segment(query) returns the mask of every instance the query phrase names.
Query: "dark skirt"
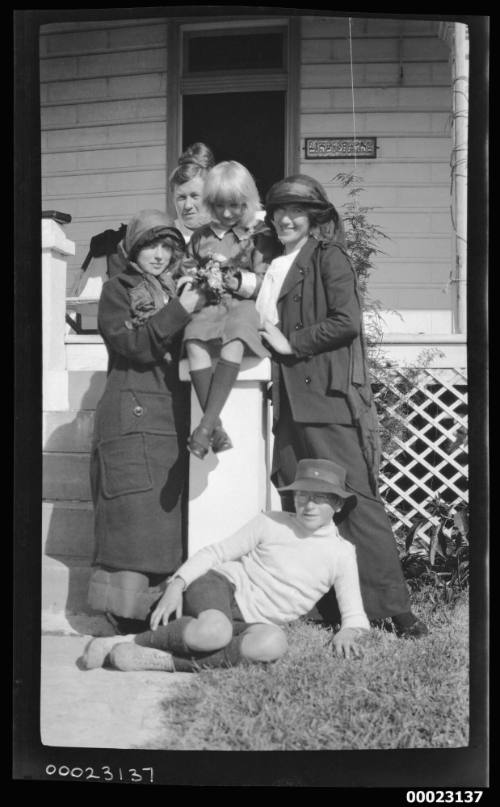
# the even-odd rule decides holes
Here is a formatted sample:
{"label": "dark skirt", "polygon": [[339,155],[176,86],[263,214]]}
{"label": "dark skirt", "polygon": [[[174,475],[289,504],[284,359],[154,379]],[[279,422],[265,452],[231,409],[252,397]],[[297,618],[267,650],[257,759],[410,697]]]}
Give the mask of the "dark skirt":
{"label": "dark skirt", "polygon": [[[356,506],[338,526],[342,536],[353,543],[356,548],[361,590],[364,606],[369,619],[381,619],[410,610],[408,590],[403,576],[397,548],[388,517],[381,498],[372,494],[367,467],[355,427],[346,425],[297,423],[292,420],[289,406],[281,406],[280,417],[276,431],[274,447],[272,481],[278,487],[290,484],[294,481],[297,464],[300,459],[328,459],[346,468],[346,486],[357,494],[358,501]],[[338,608],[332,591],[318,607],[323,616],[333,622],[338,621]],[[293,504],[289,498],[283,502],[284,509],[293,510]]]}
{"label": "dark skirt", "polygon": [[259,335],[259,318],[253,300],[240,300],[226,294],[218,305],[208,305],[195,314],[184,330],[184,345],[187,340],[207,341],[219,341],[223,344],[237,339],[242,341],[245,345],[246,354],[255,355],[263,358],[271,355],[263,345]]}

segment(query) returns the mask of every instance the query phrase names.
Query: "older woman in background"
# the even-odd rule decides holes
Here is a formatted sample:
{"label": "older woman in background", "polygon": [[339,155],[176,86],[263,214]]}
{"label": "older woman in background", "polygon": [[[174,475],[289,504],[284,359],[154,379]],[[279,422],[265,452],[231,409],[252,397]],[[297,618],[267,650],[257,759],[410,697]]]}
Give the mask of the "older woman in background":
{"label": "older woman in background", "polygon": [[214,166],[215,162],[213,154],[209,147],[202,143],[194,143],[187,148],[179,158],[177,166],[170,176],[170,189],[176,212],[175,226],[181,231],[186,243],[189,242],[195,229],[205,224],[210,220],[210,215],[202,202],[204,185],[208,171]]}

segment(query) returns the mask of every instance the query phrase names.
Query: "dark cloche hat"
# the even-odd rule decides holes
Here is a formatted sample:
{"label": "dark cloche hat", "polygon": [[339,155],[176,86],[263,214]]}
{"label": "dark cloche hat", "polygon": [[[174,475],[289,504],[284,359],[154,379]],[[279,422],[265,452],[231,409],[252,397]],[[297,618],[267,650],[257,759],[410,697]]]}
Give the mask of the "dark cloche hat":
{"label": "dark cloche hat", "polygon": [[271,187],[266,196],[265,203],[266,210],[269,214],[277,207],[290,204],[295,204],[311,206],[322,211],[329,212],[338,220],[339,218],[338,213],[329,200],[321,184],[311,177],[306,175],[299,174],[288,177],[277,182]]}
{"label": "dark cloche hat", "polygon": [[185,249],[185,242],[181,233],[174,225],[173,220],[162,211],[154,209],[146,209],[141,211],[132,218],[128,225],[123,244],[126,254],[132,259],[143,247],[159,238],[164,238],[170,242],[172,246],[182,251]]}

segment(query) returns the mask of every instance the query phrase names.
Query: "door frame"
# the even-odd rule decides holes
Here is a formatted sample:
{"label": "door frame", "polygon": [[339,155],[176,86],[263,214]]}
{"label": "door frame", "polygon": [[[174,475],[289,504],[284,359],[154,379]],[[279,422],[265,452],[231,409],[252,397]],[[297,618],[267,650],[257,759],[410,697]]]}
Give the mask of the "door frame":
{"label": "door frame", "polygon": [[[240,92],[284,90],[286,102],[285,137],[284,157],[285,161],[285,176],[298,173],[300,160],[300,55],[301,25],[299,16],[270,17],[221,17],[214,21],[214,17],[176,18],[168,20],[167,43],[167,206],[170,213],[175,214],[169,192],[168,177],[173,171],[181,152],[182,94],[199,94],[236,91]],[[183,32],[191,30],[210,31],[226,30],[231,28],[246,29],[253,33],[263,29],[281,29],[285,31],[286,55],[286,70],[260,72],[243,71],[229,75],[183,77],[181,73]]]}

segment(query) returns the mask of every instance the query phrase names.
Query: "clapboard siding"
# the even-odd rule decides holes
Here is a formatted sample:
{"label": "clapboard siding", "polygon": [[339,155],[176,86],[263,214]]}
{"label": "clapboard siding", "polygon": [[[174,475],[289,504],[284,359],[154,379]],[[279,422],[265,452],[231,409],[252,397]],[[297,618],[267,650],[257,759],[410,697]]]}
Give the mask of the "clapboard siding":
{"label": "clapboard siding", "polygon": [[[385,254],[377,256],[377,269],[372,275],[370,291],[384,309],[454,310],[454,289],[449,284],[453,245],[450,212],[450,166],[451,140],[450,117],[452,102],[448,46],[438,37],[438,24],[432,21],[351,19],[352,48],[349,43],[349,22],[348,18],[306,17],[302,21],[301,60],[300,132],[302,138],[322,136],[353,137],[353,101],[356,135],[377,136],[377,159],[356,161],[356,173],[362,177],[364,189],[359,203],[370,208],[370,220],[380,226],[390,238],[379,243]],[[302,157],[299,170],[314,176],[323,183],[331,199],[340,208],[349,201],[336,175],[354,170],[354,160],[307,160]],[[429,327],[450,317],[429,318]]]}
{"label": "clapboard siding", "polygon": [[[437,23],[429,20],[393,19],[373,19],[351,18],[351,28],[353,35],[362,35],[374,38],[384,38],[388,36],[402,36],[407,35],[413,38],[434,36],[437,32]],[[327,38],[343,36],[347,36],[349,31],[349,18],[337,18],[316,16],[303,18],[302,34],[304,39]]]}
{"label": "clapboard siding", "polygon": [[[401,65],[398,61],[388,62],[368,63],[364,64],[354,63],[352,72],[354,87],[387,86],[398,85],[402,78],[405,86],[449,86],[450,80],[450,71],[448,62],[444,61],[431,64],[425,63],[405,63],[402,77],[401,76]],[[302,87],[323,88],[329,88],[333,86],[344,87],[351,87],[351,72],[350,61],[344,63],[314,64],[303,64],[301,82]]]}
{"label": "clapboard siding", "polygon": [[[395,109],[414,112],[431,111],[441,112],[449,106],[449,87],[388,87],[370,87],[356,88],[355,99],[357,105],[362,108],[382,110],[386,109],[391,111]],[[329,109],[337,111],[347,109],[352,110],[352,93],[350,87],[333,89],[303,89],[301,95],[301,111],[308,112],[319,110],[324,111]]]}
{"label": "clapboard siding", "polygon": [[58,24],[42,27],[40,41],[42,170],[42,195],[44,208],[61,210],[72,214],[73,222],[66,227],[67,236],[76,243],[76,256],[69,262],[67,289],[71,290],[92,236],[106,228],[116,228],[142,207],[165,208],[166,190],[166,100],[167,28],[165,19]]}
{"label": "clapboard siding", "polygon": [[[347,17],[301,17],[300,137],[353,135],[351,78],[353,83],[357,135],[376,135],[378,148],[376,160],[358,160],[356,168],[366,187],[360,203],[372,208],[371,219],[389,235],[372,280],[373,291],[384,307],[398,306],[433,310],[455,304],[447,279],[454,260],[450,208],[451,103],[449,47],[438,37],[438,23],[430,20],[352,18],[352,49],[349,45],[349,21]],[[86,21],[43,26],[40,41],[41,62],[43,207],[69,212],[74,220],[65,230],[77,247],[68,269],[68,289],[72,288],[92,236],[104,229],[117,227],[141,207],[165,207],[167,191],[166,139],[167,91],[167,19]],[[301,157],[299,170],[317,177],[340,208],[348,199],[335,174],[352,170],[354,161],[328,160],[309,161]]]}
{"label": "clapboard siding", "polygon": [[[416,38],[406,35],[400,38],[379,38],[359,37],[354,27],[353,34],[352,59],[354,63],[370,61],[375,62],[385,62],[404,61],[415,62],[438,61],[447,60],[447,46],[436,37],[428,38]],[[302,60],[304,64],[349,61],[351,52],[348,37],[344,35],[338,38],[333,36],[327,39],[302,39]]]}

